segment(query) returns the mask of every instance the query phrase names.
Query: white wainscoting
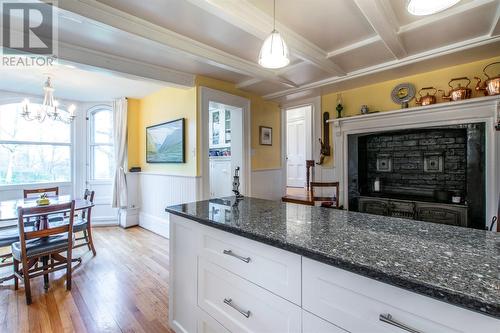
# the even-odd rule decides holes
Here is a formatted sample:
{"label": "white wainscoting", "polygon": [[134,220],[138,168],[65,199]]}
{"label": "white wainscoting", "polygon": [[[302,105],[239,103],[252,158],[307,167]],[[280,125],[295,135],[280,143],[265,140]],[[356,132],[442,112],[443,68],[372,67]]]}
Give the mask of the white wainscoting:
{"label": "white wainscoting", "polygon": [[139,208],[139,225],[144,228],[156,233],[167,238],[169,237],[169,218],[165,210],[167,206],[199,200],[201,191],[201,177],[187,176],[181,176],[158,173],[141,172],[137,174],[139,178],[137,196],[129,198],[129,206],[133,205]]}
{"label": "white wainscoting", "polygon": [[284,188],[282,173],[283,172],[281,168],[277,169],[261,170],[256,170],[252,171],[252,177],[251,196],[253,197],[266,199],[273,200],[280,200],[284,193]]}

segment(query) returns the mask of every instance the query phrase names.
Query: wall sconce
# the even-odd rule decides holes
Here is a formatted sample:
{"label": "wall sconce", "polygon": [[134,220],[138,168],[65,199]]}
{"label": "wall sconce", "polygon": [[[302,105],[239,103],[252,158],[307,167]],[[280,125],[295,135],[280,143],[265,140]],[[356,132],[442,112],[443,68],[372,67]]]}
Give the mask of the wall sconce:
{"label": "wall sconce", "polygon": [[343,102],[341,93],[337,94],[337,100],[336,104],[337,118],[342,118]]}

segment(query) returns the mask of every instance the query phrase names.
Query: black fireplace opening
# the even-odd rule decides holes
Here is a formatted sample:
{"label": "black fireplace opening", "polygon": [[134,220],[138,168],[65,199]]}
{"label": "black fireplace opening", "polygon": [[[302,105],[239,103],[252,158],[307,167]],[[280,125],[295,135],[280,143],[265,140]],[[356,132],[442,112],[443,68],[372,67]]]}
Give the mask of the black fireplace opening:
{"label": "black fireplace opening", "polygon": [[485,123],[471,123],[454,125],[352,135],[348,136],[349,169],[348,174],[348,197],[350,209],[376,214],[412,218],[432,222],[443,223],[475,228],[484,229],[485,223]]}

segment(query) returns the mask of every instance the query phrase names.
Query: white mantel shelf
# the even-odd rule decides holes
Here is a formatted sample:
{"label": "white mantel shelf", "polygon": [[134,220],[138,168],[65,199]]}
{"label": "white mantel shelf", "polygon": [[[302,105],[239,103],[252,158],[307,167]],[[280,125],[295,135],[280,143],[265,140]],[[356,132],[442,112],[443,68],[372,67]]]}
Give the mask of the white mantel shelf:
{"label": "white mantel shelf", "polygon": [[[461,108],[481,104],[497,103],[497,111],[500,107],[500,95],[493,96],[478,97],[461,101],[438,103],[430,105],[385,111],[375,112],[364,115],[360,115],[330,119],[325,122],[336,124],[335,125],[361,121],[375,118],[377,119],[392,118],[401,115],[412,115],[416,113],[428,112],[452,108]],[[500,115],[497,114],[497,120],[500,119]]]}

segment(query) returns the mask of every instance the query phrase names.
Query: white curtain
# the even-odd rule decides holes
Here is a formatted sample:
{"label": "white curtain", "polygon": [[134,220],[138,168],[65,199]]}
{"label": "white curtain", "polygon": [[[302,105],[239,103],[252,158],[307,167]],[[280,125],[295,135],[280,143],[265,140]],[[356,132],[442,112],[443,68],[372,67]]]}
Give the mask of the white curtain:
{"label": "white curtain", "polygon": [[114,125],[114,151],[115,165],[116,167],[113,182],[113,190],[112,207],[117,208],[127,208],[127,185],[125,173],[127,166],[127,98],[121,98],[113,101]]}

